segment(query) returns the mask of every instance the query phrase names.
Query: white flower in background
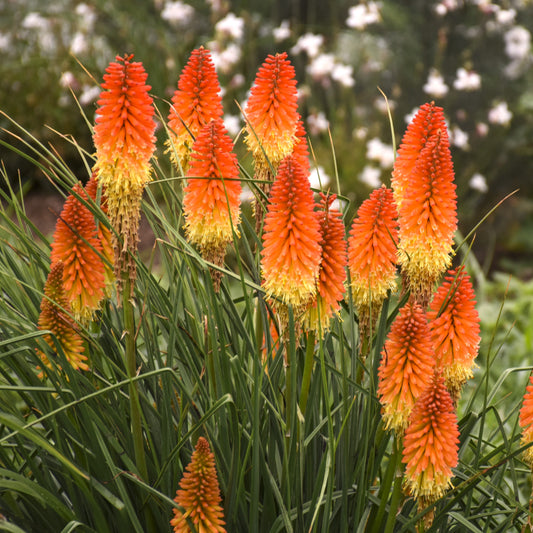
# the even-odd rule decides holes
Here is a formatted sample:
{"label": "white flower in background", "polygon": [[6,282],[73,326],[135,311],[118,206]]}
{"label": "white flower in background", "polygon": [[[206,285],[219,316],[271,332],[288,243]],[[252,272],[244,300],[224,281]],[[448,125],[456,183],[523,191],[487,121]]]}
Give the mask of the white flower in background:
{"label": "white flower in background", "polygon": [[224,73],[230,72],[233,66],[240,61],[242,54],[242,50],[240,46],[234,43],[232,43],[226,48],[222,50],[211,49],[212,60],[217,71]]}
{"label": "white flower in background", "polygon": [[493,124],[508,125],[511,120],[513,115],[511,111],[509,110],[507,102],[499,102],[490,109],[488,113],[488,121]]}
{"label": "white flower in background", "polygon": [[352,134],[353,138],[359,140],[363,140],[367,137],[368,133],[368,128],[363,126],[362,126],[353,130]]}
{"label": "white flower in background", "polygon": [[279,42],[283,41],[287,39],[291,36],[291,32],[289,23],[288,19],[281,22],[279,27],[273,29],[272,32],[275,42]]}
{"label": "white flower in background", "polygon": [[450,140],[451,144],[461,149],[466,150],[469,148],[469,138],[468,133],[462,130],[457,126],[452,126],[454,127],[449,130],[450,134]]}
{"label": "white flower in background", "polygon": [[326,187],[331,181],[330,176],[326,174],[324,168],[319,165],[312,168],[309,177],[311,188],[317,189],[321,189]]}
{"label": "white flower in background", "polygon": [[458,9],[459,5],[458,0],[443,0],[435,6],[435,11],[437,15],[442,16],[446,15],[447,13]]}
{"label": "white flower in background", "polygon": [[237,73],[235,74],[234,74],[229,83],[229,87],[233,89],[241,87],[245,84],[246,79],[242,73]]}
{"label": "white flower in background", "polygon": [[515,26],[504,34],[505,48],[506,53],[509,58],[518,60],[523,59],[530,53],[531,45],[531,34],[527,29],[521,26]]}
{"label": "white flower in background", "polygon": [[242,40],[244,33],[244,19],[241,17],[237,17],[234,13],[230,12],[225,17],[218,21],[215,25],[215,31],[223,35],[231,38],[238,41]]}
{"label": "white flower in background", "polygon": [[26,15],[21,24],[23,28],[28,29],[44,31],[48,30],[50,25],[49,21],[36,12],[31,12]]}
{"label": "white flower in background", "polygon": [[453,83],[454,88],[458,90],[473,91],[479,89],[481,85],[481,79],[480,75],[472,70],[468,71],[464,68],[460,67],[457,71],[456,76],[457,76]]}
{"label": "white flower in background", "polygon": [[369,2],[360,4],[349,8],[348,15],[346,22],[347,26],[354,29],[361,30],[365,28],[369,25],[374,24],[380,21],[380,11],[381,3],[371,1]]}
{"label": "white flower in background", "polygon": [[329,122],[324,113],[321,110],[320,112],[311,114],[307,116],[307,123],[310,135],[317,135],[324,132],[328,130],[329,126]]}
{"label": "white flower in background", "polygon": [[229,133],[232,137],[236,137],[242,129],[242,125],[240,117],[233,115],[224,114],[224,124]]}
{"label": "white flower in background", "polygon": [[61,87],[66,88],[72,87],[76,83],[76,79],[72,72],[68,71],[67,71],[63,73],[62,74],[60,78],[59,83]]}
{"label": "white flower in background", "polygon": [[378,138],[371,138],[367,143],[367,150],[366,155],[367,159],[375,161],[379,163],[382,168],[392,168],[394,161],[394,152],[393,147],[384,143]]}
{"label": "white flower in background", "polygon": [[78,16],[81,28],[87,33],[92,31],[97,17],[95,12],[93,8],[88,5],[84,3],[81,3],[76,6],[75,11],[76,15]]}
{"label": "white flower in background", "polygon": [[87,105],[95,101],[99,98],[101,90],[101,86],[90,85],[92,86],[84,85],[82,89],[82,92],[79,98],[80,105]]}
{"label": "white flower in background", "polygon": [[363,170],[359,176],[359,180],[366,185],[374,189],[380,187],[382,183],[381,178],[381,170],[372,166],[368,165],[363,168]]}
{"label": "white flower in background", "polygon": [[86,35],[80,32],[76,32],[73,37],[70,46],[70,52],[75,56],[81,55],[85,53],[89,48]]}
{"label": "white flower in background", "polygon": [[469,186],[473,189],[478,191],[482,193],[486,193],[488,190],[488,185],[487,185],[485,177],[481,174],[479,173],[475,173],[471,178],[469,182]]}
{"label": "white flower in background", "polygon": [[1,33],[0,31],[0,51],[6,51],[10,48],[11,44],[11,38],[9,34]]}
{"label": "white flower in background", "polygon": [[386,99],[382,97],[379,97],[374,100],[374,108],[381,112],[382,113],[387,114],[389,110],[389,108],[392,112],[396,107],[396,103],[395,101],[388,98]]}
{"label": "white flower in background", "polygon": [[484,137],[488,134],[489,130],[489,126],[485,123],[481,122],[476,124],[476,132],[480,137]]}
{"label": "white flower in background", "polygon": [[317,80],[321,80],[326,77],[331,75],[335,66],[335,56],[332,54],[320,54],[319,56],[315,57],[307,67],[307,71],[313,79]]}
{"label": "white flower in background", "polygon": [[444,97],[448,92],[449,89],[440,73],[435,69],[430,70],[426,84],[422,87],[425,93],[436,98]]}
{"label": "white flower in background", "polygon": [[295,45],[291,49],[291,53],[296,55],[301,52],[305,52],[310,58],[315,58],[319,54],[320,48],[323,44],[325,36],[311,33],[306,33],[299,37]]}
{"label": "white flower in background", "polygon": [[353,77],[353,68],[351,65],[347,65],[339,63],[336,63],[333,68],[331,75],[332,79],[340,84],[345,87],[352,87],[355,85],[355,81]]}
{"label": "white flower in background", "polygon": [[180,25],[184,26],[190,22],[194,15],[195,11],[193,7],[178,0],[166,3],[161,13],[161,17],[168,22],[175,25]]}
{"label": "white flower in background", "polygon": [[495,6],[495,14],[496,22],[501,25],[508,25],[514,23],[516,15],[516,9],[503,9],[499,6]]}

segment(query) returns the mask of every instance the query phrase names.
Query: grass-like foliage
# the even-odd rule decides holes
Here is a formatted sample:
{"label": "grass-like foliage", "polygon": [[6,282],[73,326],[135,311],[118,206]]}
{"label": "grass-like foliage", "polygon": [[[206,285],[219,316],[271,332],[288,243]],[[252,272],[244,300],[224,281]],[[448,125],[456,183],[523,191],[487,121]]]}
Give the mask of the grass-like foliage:
{"label": "grass-like foliage", "polygon": [[[408,287],[388,292],[377,318],[371,312],[364,327],[350,289],[325,333],[301,329],[297,309],[287,305],[280,340],[273,325],[279,310],[278,302],[264,293],[260,251],[262,240],[253,215],[245,210],[233,233],[234,245],[223,266],[206,259],[183,233],[182,173],[170,174],[155,164],[153,180],[145,187],[142,210],[155,235],[155,247],[142,262],[135,253],[136,276],[130,296],[127,280],[121,296],[112,293],[89,320],[77,320],[70,309],[59,309],[82,337],[88,370],[73,370],[61,341],[47,329],[37,328],[50,269],[51,238],[35,226],[25,213],[23,188],[4,171],[0,212],[0,531],[76,532],[171,532],[174,497],[199,438],[204,437],[214,455],[226,531],[259,532],[409,532],[410,530],[493,532],[520,531],[529,524],[530,468],[521,461],[521,431],[517,420],[524,388],[510,387],[515,376],[530,369],[522,362],[495,376],[495,365],[508,338],[484,329],[475,380],[466,383],[457,406],[459,438],[457,466],[453,465],[452,486],[442,496],[424,506],[406,491],[401,433],[386,429],[378,390],[379,370],[392,325],[410,298]],[[14,122],[10,132],[25,149],[16,148],[34,163],[66,198],[81,178],[85,181],[94,165],[93,157],[71,140],[87,170],[87,176],[75,176],[54,149],[39,142]],[[100,225],[112,230],[98,199],[78,196]],[[240,177],[257,194],[258,202],[266,201],[263,190],[242,166]],[[499,319],[492,316],[495,332]]]}

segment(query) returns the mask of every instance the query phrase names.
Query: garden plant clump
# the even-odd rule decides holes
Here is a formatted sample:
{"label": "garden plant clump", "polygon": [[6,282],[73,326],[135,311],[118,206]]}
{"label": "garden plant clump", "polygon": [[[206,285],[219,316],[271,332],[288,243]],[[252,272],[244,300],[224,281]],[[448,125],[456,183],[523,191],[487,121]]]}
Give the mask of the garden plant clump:
{"label": "garden plant clump", "polygon": [[[235,131],[225,112],[222,63],[214,45],[190,50],[171,95],[158,94],[151,85],[151,70],[132,53],[119,54],[107,66],[97,92],[95,120],[85,114],[93,145],[85,146],[72,136],[59,138],[78,159],[75,169],[54,145],[44,142],[5,112],[6,136],[1,145],[35,166],[64,200],[54,231],[47,235],[26,215],[24,186],[3,166],[0,254],[0,531],[174,532],[277,531],[531,531],[531,469],[533,465],[533,377],[525,388],[532,366],[526,355],[532,325],[527,322],[529,282],[510,281],[505,292],[485,280],[473,251],[478,231],[501,206],[493,207],[465,233],[459,231],[462,200],[455,175],[462,170],[451,156],[455,134],[442,107],[432,99],[446,94],[444,81],[433,71],[424,90],[430,97],[417,103],[397,146],[372,144],[374,153],[390,151],[390,168],[357,207],[344,190],[345,177],[337,172],[331,182],[310,183],[312,169],[321,166],[322,149],[317,153],[311,143],[295,66],[288,52],[268,53],[257,69]],[[380,23],[381,3],[369,2],[352,11],[346,23],[355,29]],[[142,214],[155,234],[154,247],[139,255],[139,228]],[[228,41],[241,39],[241,24],[228,16],[218,28]],[[309,35],[289,51],[316,57],[311,44],[324,45]],[[458,90],[478,90],[472,71],[457,73]],[[339,64],[332,78],[351,88],[353,74]],[[395,131],[394,103],[382,98]],[[177,24],[170,2],[164,19]],[[307,72],[318,77],[318,63]],[[502,370],[501,357],[512,362]]]}

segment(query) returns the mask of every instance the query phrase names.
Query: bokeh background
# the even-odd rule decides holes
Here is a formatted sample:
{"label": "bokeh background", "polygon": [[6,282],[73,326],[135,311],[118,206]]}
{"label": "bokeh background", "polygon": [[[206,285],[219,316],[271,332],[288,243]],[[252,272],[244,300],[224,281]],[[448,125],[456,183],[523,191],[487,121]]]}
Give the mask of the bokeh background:
{"label": "bokeh background", "polygon": [[[267,54],[286,51],[297,70],[300,106],[316,160],[316,169],[323,183],[336,189],[337,175],[342,193],[348,200],[347,219],[375,186],[389,184],[394,152],[416,107],[432,99],[445,109],[451,139],[459,201],[460,232],[465,236],[501,199],[516,191],[477,228],[473,251],[486,275],[492,276],[499,271],[511,272],[525,281],[533,276],[533,80],[531,38],[533,23],[533,1],[521,0],[493,2],[489,0],[323,1],[316,0],[236,1],[212,0],[169,1],[165,0],[95,0],[84,2],[73,0],[0,0],[0,109],[47,146],[50,142],[64,160],[86,180],[87,170],[68,136],[73,136],[82,149],[93,152],[90,127],[93,122],[100,83],[106,66],[117,54],[132,53],[145,65],[158,109],[164,120],[180,73],[192,49],[202,45],[211,50],[223,88],[226,126],[235,137],[244,123],[240,112],[256,73]],[[23,181],[29,196],[44,194],[48,184],[38,168],[5,145],[23,146],[3,129],[0,133],[0,157],[11,179]],[[0,127],[13,130],[11,122],[2,114]]]}

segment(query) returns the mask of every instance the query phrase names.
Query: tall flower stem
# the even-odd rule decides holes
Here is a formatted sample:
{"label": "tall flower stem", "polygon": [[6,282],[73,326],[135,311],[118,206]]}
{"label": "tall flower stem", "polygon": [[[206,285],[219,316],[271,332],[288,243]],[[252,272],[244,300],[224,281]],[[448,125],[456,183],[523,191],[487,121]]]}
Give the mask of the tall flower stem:
{"label": "tall flower stem", "polygon": [[308,398],[311,379],[314,360],[314,351],[316,334],[314,330],[311,330],[308,335],[307,340],[307,344],[304,365],[299,405],[303,416],[305,416],[306,407]]}
{"label": "tall flower stem", "polygon": [[142,430],[141,411],[137,384],[133,379],[137,374],[134,308],[131,292],[131,281],[127,272],[123,272],[124,289],[122,293],[123,305],[123,311],[125,334],[125,354],[127,375],[130,380],[129,390],[130,404],[131,426],[134,444],[135,461],[140,476],[144,481],[148,481],[148,474],[144,449],[144,444]]}

